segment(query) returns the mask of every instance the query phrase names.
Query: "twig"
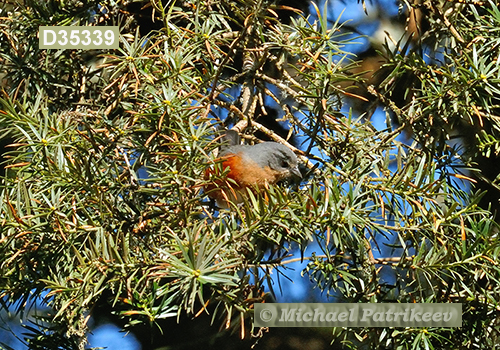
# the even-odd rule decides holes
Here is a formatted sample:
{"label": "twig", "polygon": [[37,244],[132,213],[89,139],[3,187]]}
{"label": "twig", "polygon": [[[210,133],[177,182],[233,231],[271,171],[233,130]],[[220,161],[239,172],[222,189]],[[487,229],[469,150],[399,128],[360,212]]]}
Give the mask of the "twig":
{"label": "twig", "polygon": [[430,2],[430,3],[434,10],[442,19],[444,23],[448,28],[453,36],[461,43],[465,43],[465,41],[451,23],[446,16],[446,14],[443,14],[441,10],[436,6],[435,2],[431,1]]}
{"label": "twig", "polygon": [[[400,263],[403,259],[401,258],[403,257],[386,257],[382,258],[376,258],[370,259],[370,262],[374,264],[390,265],[394,264],[396,265]],[[280,265],[284,265],[296,262],[308,260],[312,260],[314,258],[312,257],[306,257],[302,258],[294,258],[279,262]],[[414,261],[412,257],[407,257],[403,260],[408,262]],[[352,260],[351,256],[346,255],[342,257],[342,258],[346,260]],[[316,255],[315,258],[327,258],[327,256],[325,255]]]}

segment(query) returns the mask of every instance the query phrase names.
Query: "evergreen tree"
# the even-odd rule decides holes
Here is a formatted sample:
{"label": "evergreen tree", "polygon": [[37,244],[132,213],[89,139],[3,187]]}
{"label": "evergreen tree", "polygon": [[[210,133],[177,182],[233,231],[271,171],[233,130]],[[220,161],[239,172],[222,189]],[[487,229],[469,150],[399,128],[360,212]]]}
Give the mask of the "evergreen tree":
{"label": "evergreen tree", "polygon": [[[147,349],[169,345],[173,322],[192,332],[184,341],[215,340],[219,328],[247,339],[273,336],[252,326],[253,304],[271,300],[275,287],[272,276],[289,276],[288,263],[300,259],[309,262],[303,273],[326,294],[347,302],[463,302],[462,328],[336,328],[328,337],[342,348],[379,349],[492,349],[498,344],[499,242],[496,217],[500,131],[499,46],[500,10],[493,1],[405,1],[400,4],[410,16],[420,13],[416,33],[381,53],[385,63],[377,73],[379,79],[367,83],[361,74],[354,74],[356,58],[343,50],[354,39],[346,34],[341,21],[328,21],[327,6],[315,5],[309,20],[301,4],[257,0],[241,1],[85,1],[27,0],[19,4],[2,4],[0,28],[0,70],[3,88],[0,103],[0,121],[4,151],[3,176],[0,192],[0,294],[3,306],[26,311],[33,297],[41,297],[53,311],[40,316],[38,327],[28,327],[27,342],[32,349],[84,349],[90,316],[107,314],[139,337]],[[218,139],[224,129],[238,130],[247,144],[269,139],[286,145],[300,157],[304,178],[300,185],[280,184],[249,193],[243,204],[219,211],[207,197],[204,188],[218,179],[206,175],[206,169],[217,166]],[[38,27],[52,25],[120,26],[120,50],[39,50]],[[387,128],[379,131],[370,123],[370,112],[358,116],[341,109],[348,98],[385,106]],[[189,325],[203,318],[216,326],[190,329]],[[305,256],[304,250],[315,241],[319,251]]]}

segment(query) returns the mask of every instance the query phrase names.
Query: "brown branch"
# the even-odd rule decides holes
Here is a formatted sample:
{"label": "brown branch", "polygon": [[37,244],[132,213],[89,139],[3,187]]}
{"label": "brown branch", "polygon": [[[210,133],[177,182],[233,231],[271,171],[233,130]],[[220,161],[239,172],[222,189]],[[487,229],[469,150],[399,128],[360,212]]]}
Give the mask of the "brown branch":
{"label": "brown branch", "polygon": [[446,13],[443,14],[441,10],[436,6],[435,2],[431,1],[430,2],[430,3],[436,13],[440,16],[444,23],[450,31],[453,36],[461,43],[465,43],[465,41],[455,28],[451,23],[446,16]]}
{"label": "brown branch", "polygon": [[[413,257],[407,257],[403,259],[400,257],[385,257],[383,258],[379,258],[369,259],[371,263],[375,264],[390,265],[395,265],[399,264],[403,260],[409,262],[413,261]],[[283,261],[273,261],[266,264],[262,264],[259,266],[264,266],[266,265],[279,263],[280,265],[284,265],[292,263],[297,262],[308,260],[312,260],[314,257],[305,257],[303,258],[294,258]],[[351,256],[346,255],[341,258],[348,260],[352,260]],[[325,255],[316,255],[315,258],[329,258]]]}

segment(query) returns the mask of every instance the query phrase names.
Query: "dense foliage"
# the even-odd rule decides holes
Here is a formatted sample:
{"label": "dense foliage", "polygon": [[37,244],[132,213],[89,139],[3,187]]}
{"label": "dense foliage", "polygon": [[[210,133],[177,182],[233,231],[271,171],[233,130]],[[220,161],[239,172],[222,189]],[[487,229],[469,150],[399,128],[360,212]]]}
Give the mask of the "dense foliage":
{"label": "dense foliage", "polygon": [[[139,325],[161,326],[162,320],[210,313],[214,323],[237,331],[243,337],[264,334],[252,326],[252,304],[265,301],[276,286],[271,276],[288,276],[287,263],[300,257],[309,262],[303,273],[325,293],[348,302],[463,302],[463,327],[458,329],[334,329],[332,339],[346,347],[378,349],[463,348],[492,349],[498,343],[499,247],[495,191],[498,181],[489,166],[499,156],[499,41],[500,9],[492,2],[418,1],[401,4],[425,14],[428,28],[417,37],[403,38],[393,51],[384,51],[383,79],[375,86],[364,86],[362,77],[352,73],[356,58],[343,51],[353,39],[342,31],[341,21],[328,21],[327,6],[316,5],[310,18],[286,4],[258,0],[206,2],[144,2],[132,9],[127,1],[26,1],[22,4],[4,4],[0,26],[0,72],[3,76],[0,121],[6,151],[0,197],[0,292],[4,307],[21,300],[16,306],[23,311],[32,296],[42,296],[55,313],[43,316],[51,325],[31,328],[30,347],[84,349],[88,320],[97,304],[109,304],[130,330]],[[218,211],[203,192],[204,185],[214,180],[205,176],[206,168],[213,165],[221,129],[233,128],[241,132],[248,143],[271,139],[291,147],[302,159],[304,179],[299,186],[277,185],[258,193],[249,193],[244,205]],[[39,50],[37,32],[40,25],[119,25],[122,35],[119,51]],[[367,115],[357,116],[342,109],[347,98],[367,100],[356,92],[363,85],[376,102],[385,106],[387,129],[375,129]],[[489,203],[474,182],[489,184]],[[307,245],[318,244],[317,253],[301,257]],[[144,32],[144,18],[154,18],[154,30]]]}

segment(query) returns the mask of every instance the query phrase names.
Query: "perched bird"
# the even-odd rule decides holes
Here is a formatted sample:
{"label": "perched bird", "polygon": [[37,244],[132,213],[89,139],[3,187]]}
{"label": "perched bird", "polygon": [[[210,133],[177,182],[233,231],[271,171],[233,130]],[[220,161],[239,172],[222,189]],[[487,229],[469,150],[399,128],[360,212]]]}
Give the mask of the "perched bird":
{"label": "perched bird", "polygon": [[236,131],[229,130],[223,138],[226,144],[221,147],[219,157],[215,161],[221,163],[222,172],[218,174],[216,169],[207,169],[206,174],[208,178],[213,174],[220,175],[227,170],[226,178],[204,187],[210,198],[216,199],[216,203],[219,208],[229,208],[229,202],[236,204],[243,202],[243,195],[247,193],[247,188],[254,189],[258,189],[264,187],[268,184],[274,184],[283,180],[298,178],[302,177],[298,167],[298,160],[295,154],[287,147],[281,144],[274,142],[265,142],[254,145],[239,145],[240,139]]}

